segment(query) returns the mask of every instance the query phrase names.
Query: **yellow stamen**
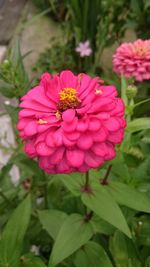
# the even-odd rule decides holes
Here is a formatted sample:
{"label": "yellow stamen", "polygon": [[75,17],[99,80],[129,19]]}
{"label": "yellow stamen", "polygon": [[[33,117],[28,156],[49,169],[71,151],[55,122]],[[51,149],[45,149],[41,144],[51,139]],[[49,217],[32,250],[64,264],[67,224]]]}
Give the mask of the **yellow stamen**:
{"label": "yellow stamen", "polygon": [[69,108],[77,108],[79,106],[80,102],[79,98],[77,96],[77,90],[73,88],[64,88],[64,89],[60,91],[59,95],[60,99],[58,105],[58,109],[59,111],[63,111]]}
{"label": "yellow stamen", "polygon": [[58,109],[55,114],[57,119],[60,120],[61,118],[61,114]]}
{"label": "yellow stamen", "polygon": [[96,95],[102,94],[102,91],[100,89],[96,89],[95,92]]}
{"label": "yellow stamen", "polygon": [[48,122],[46,120],[40,119],[36,122],[41,125],[43,124],[47,124]]}
{"label": "yellow stamen", "polygon": [[63,101],[67,100],[67,101],[71,102],[77,99],[77,95],[76,97],[77,91],[75,89],[71,88],[65,88],[59,93],[60,97],[60,100]]}

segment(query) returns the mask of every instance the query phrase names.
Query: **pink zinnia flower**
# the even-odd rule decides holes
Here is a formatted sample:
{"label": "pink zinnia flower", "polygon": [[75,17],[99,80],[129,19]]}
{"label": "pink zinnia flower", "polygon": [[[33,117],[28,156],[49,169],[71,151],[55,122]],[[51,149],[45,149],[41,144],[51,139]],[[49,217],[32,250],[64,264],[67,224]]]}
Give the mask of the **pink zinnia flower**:
{"label": "pink zinnia flower", "polygon": [[134,79],[138,81],[149,80],[150,78],[150,40],[141,40],[139,39],[132,43],[124,43],[119,46],[116,51],[116,52],[113,57],[113,61],[114,71],[119,74],[123,74],[127,78],[131,77],[136,78]]}
{"label": "pink zinnia flower", "polygon": [[40,167],[49,173],[56,173],[85,172],[92,168],[96,168],[100,166],[106,161],[115,158],[115,144],[120,143],[123,137],[125,122],[123,118],[124,112],[124,105],[122,100],[117,97],[117,92],[115,86],[104,86],[102,81],[98,77],[94,78],[82,73],[76,76],[71,71],[67,70],[53,76],[48,73],[42,75],[40,84],[34,88],[30,90],[27,94],[22,97],[20,107],[23,108],[19,113],[19,118],[18,129],[22,138],[25,143],[25,151],[29,157],[38,159]]}
{"label": "pink zinnia flower", "polygon": [[75,51],[79,53],[81,57],[83,57],[90,56],[92,52],[92,49],[91,49],[89,41],[84,41],[86,42],[80,42],[78,46],[79,47],[76,47]]}

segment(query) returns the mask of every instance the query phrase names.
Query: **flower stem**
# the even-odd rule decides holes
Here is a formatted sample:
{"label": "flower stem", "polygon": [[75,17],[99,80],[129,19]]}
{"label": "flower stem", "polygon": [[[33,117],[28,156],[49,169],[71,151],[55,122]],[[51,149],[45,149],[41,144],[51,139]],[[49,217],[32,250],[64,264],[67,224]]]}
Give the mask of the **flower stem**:
{"label": "flower stem", "polygon": [[134,108],[142,104],[146,103],[150,101],[150,98],[143,100],[135,104],[134,104],[133,108]]}
{"label": "flower stem", "polygon": [[85,222],[89,222],[91,219],[93,215],[93,211],[89,211],[91,212],[85,214],[84,221]]}
{"label": "flower stem", "polygon": [[44,194],[44,199],[45,207],[47,210],[48,206],[48,189],[47,184],[48,180],[47,182],[47,177],[44,173],[45,182],[43,186]]}
{"label": "flower stem", "polygon": [[89,186],[89,172],[87,171],[85,175],[85,190],[88,190]]}
{"label": "flower stem", "polygon": [[81,192],[91,193],[92,191],[91,186],[90,188],[89,177],[89,172],[86,172],[85,175],[85,182],[81,189]]}
{"label": "flower stem", "polygon": [[112,169],[112,165],[109,165],[109,166],[103,179],[101,180],[103,181],[100,181],[102,185],[108,185],[108,177],[111,170]]}

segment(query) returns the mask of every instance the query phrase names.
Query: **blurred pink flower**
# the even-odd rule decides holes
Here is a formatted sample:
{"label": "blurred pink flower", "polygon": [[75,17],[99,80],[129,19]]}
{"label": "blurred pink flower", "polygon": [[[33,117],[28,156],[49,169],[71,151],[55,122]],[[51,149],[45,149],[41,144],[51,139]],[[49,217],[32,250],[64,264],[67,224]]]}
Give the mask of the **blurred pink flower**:
{"label": "blurred pink flower", "polygon": [[122,44],[117,48],[116,52],[113,57],[113,63],[114,71],[119,74],[123,74],[127,78],[131,77],[136,78],[134,79],[138,81],[149,80],[150,78],[150,40],[143,40],[139,39],[132,43],[131,42]]}
{"label": "blurred pink flower", "polygon": [[23,108],[19,113],[18,129],[21,137],[25,143],[25,151],[29,157],[38,159],[40,167],[49,173],[56,173],[85,172],[92,168],[96,168],[100,166],[106,161],[114,158],[116,154],[115,151],[115,145],[121,142],[123,138],[125,124],[124,115],[124,105],[122,100],[117,97],[117,92],[115,86],[111,85],[106,86],[102,84],[102,80],[97,77],[93,78],[83,73],[76,76],[71,71],[67,70],[53,76],[48,73],[42,75],[40,84],[29,91],[22,97],[20,107]]}
{"label": "blurred pink flower", "polygon": [[88,40],[84,42],[80,42],[78,46],[79,47],[76,47],[75,51],[79,53],[81,57],[83,57],[90,56],[92,53],[92,49],[91,49],[89,41]]}

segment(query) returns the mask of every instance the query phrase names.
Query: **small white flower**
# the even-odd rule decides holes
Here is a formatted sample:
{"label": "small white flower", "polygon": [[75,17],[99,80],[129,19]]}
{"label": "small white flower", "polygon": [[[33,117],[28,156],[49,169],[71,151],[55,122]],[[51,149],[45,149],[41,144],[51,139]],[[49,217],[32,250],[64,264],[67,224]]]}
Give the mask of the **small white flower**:
{"label": "small white flower", "polygon": [[81,57],[91,56],[90,55],[92,54],[92,50],[90,46],[90,42],[88,40],[84,42],[80,42],[78,46],[76,47],[75,51],[79,53]]}

